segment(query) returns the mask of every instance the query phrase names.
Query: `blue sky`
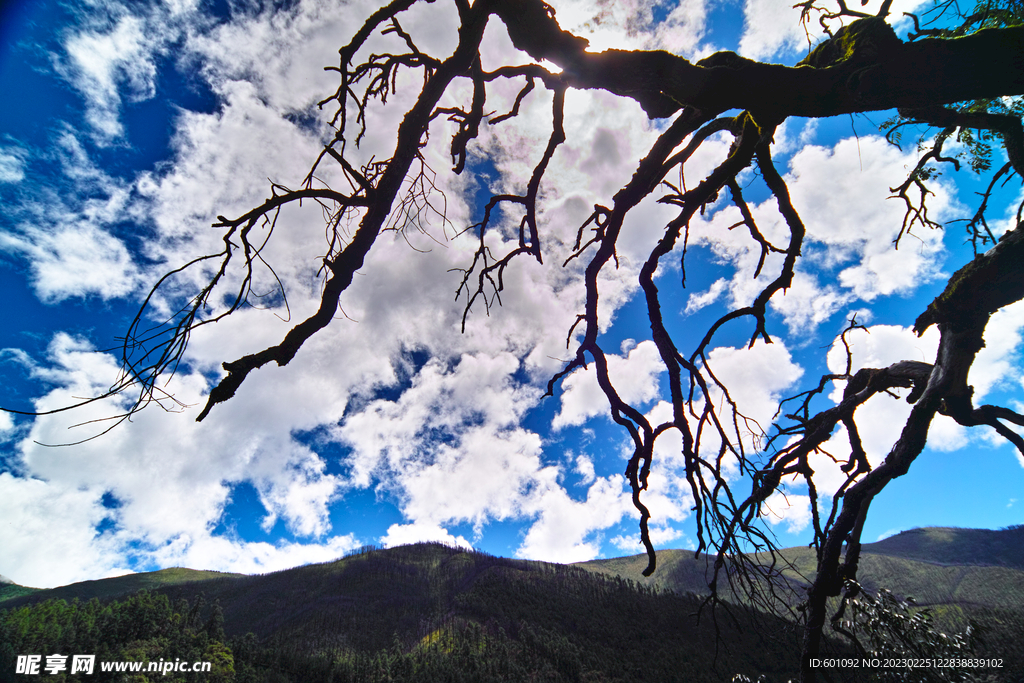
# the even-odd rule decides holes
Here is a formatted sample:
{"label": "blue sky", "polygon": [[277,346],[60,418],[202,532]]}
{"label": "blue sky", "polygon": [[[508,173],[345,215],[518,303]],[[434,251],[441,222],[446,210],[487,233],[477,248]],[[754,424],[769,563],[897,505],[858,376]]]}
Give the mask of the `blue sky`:
{"label": "blue sky", "polygon": [[[601,93],[569,92],[565,143],[551,163],[540,213],[552,253],[543,265],[521,261],[510,268],[502,307],[474,310],[463,335],[455,269],[468,264],[474,244],[458,231],[476,221],[482,191],[522,186],[547,138],[551,96],[537,91],[518,118],[482,133],[469,176],[451,176],[442,133],[427,150],[447,202],[447,221],[380,240],[333,323],[284,368],[264,367],[200,425],[194,421],[221,363],[274,344],[291,325],[282,307],[250,307],[195,334],[182,367],[165,389],[179,401],[154,405],[100,438],[69,446],[102,430],[124,405],[115,400],[45,417],[0,414],[0,573],[23,585],[48,586],[170,566],[263,572],[336,557],[362,545],[437,540],[472,545],[497,555],[575,561],[640,552],[636,519],[622,474],[629,449],[590,373],[568,376],[553,398],[540,399],[547,380],[570,355],[564,340],[583,298],[577,271],[559,264],[593,203],[607,203],[659,132],[635,105]],[[313,105],[337,87],[327,67],[374,4],[363,2],[35,1],[6,3],[0,11],[0,90],[10,104],[0,109],[0,276],[4,291],[0,360],[4,408],[42,412],[103,391],[118,377],[114,347],[152,284],[169,269],[218,248],[217,215],[237,216],[268,196],[268,180],[296,187],[319,150],[327,116]],[[804,389],[841,362],[831,343],[853,313],[870,329],[853,337],[855,364],[874,368],[904,359],[933,360],[937,337],[915,338],[908,327],[970,253],[957,223],[944,232],[919,230],[892,249],[904,211],[888,194],[915,163],[913,144],[900,151],[877,136],[882,114],[786,123],[774,151],[810,235],[797,281],[771,309],[775,344],[743,349],[750,329],[729,325],[709,357],[745,411],[767,427],[781,399]],[[938,421],[929,450],[874,502],[864,540],[927,524],[995,528],[1022,522],[1024,460],[993,434]],[[593,47],[661,48],[694,58],[725,48],[759,59],[795,64],[807,50],[806,37],[788,0],[589,3],[553,2],[561,25],[589,38]],[[692,224],[685,291],[676,265],[659,275],[670,327],[691,345],[727,307],[747,301],[763,283],[750,278],[758,253],[734,230],[737,210],[722,199]],[[621,267],[602,280],[603,338],[621,393],[652,416],[665,412],[664,384],[637,292],[636,272],[670,213],[652,201],[637,207],[620,242]],[[317,259],[325,249],[318,210],[285,211],[266,255],[286,288],[293,322],[318,302]],[[977,398],[1020,408],[1022,306],[995,315],[972,376]],[[695,536],[677,448],[659,440],[648,500],[657,547],[692,547]],[[858,412],[870,459],[878,463],[897,437],[909,405],[879,396]],[[984,177],[948,172],[933,185],[932,215],[943,222],[969,216]],[[793,482],[765,520],[785,546],[809,541],[807,489]],[[454,37],[454,8],[440,2],[411,10],[402,23],[427,48],[443,55]],[[396,124],[417,88],[411,79],[373,120],[360,154],[388,157]],[[745,194],[767,235],[784,226],[751,174]],[[695,182],[725,154],[729,142],[713,138],[686,167],[687,180]],[[156,301],[156,312],[173,310],[203,279],[190,271]],[[483,66],[526,58],[492,27]],[[1013,181],[993,204],[992,225],[1005,231],[1020,192]],[[815,465],[822,493],[836,489],[838,469],[822,457]],[[275,289],[270,272],[259,272],[259,292]],[[906,0],[894,4],[894,17],[918,6]],[[512,102],[520,85],[492,95]],[[829,447],[842,454],[844,437],[837,432]]]}

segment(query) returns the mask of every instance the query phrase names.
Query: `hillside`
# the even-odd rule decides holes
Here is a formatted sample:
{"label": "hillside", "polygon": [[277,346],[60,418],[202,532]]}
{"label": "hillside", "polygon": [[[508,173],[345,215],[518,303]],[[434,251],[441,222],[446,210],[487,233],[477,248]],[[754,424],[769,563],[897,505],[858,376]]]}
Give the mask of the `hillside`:
{"label": "hillside", "polygon": [[75,583],[51,589],[39,589],[26,587],[11,583],[0,585],[0,607],[5,607],[5,601],[9,600],[11,605],[24,604],[24,600],[18,601],[15,598],[32,596],[31,600],[59,599],[68,600],[78,599],[84,601],[94,598],[112,598],[131,594],[143,590],[153,590],[169,586],[195,582],[201,582],[224,577],[241,577],[245,575],[202,570],[195,570],[176,567],[152,572],[128,574],[123,576]]}
{"label": "hillside", "polygon": [[[860,583],[870,591],[886,588],[901,596],[912,596],[920,606],[961,605],[1024,611],[1024,525],[1001,530],[930,528],[909,530],[875,543],[863,544],[859,569]],[[658,552],[658,570],[650,577],[642,577],[641,572],[647,563],[646,554],[578,563],[579,567],[604,575],[630,577],[645,585],[665,590],[706,594],[711,559],[706,556],[695,558],[692,551],[664,550]],[[790,565],[783,573],[797,599],[814,578],[816,562],[814,549],[799,547],[781,551],[781,557]]]}
{"label": "hillside", "polygon": [[998,566],[1024,570],[1024,524],[1000,530],[970,529],[939,527],[915,529],[903,532],[878,542],[864,545],[862,550],[867,553],[917,560],[934,564]]}
{"label": "hillside", "polygon": [[[1024,631],[1024,527],[1018,526],[1000,530],[930,528],[909,530],[878,542],[863,545],[858,574],[861,585],[873,595],[886,588],[899,598],[913,600],[914,610],[926,609],[933,619],[934,627],[944,633],[963,633],[972,623],[982,627],[982,644],[978,652],[1007,655],[1010,666],[1001,680],[1024,680],[1024,662],[1017,656]],[[640,574],[647,562],[646,554],[580,563],[580,567],[603,575],[635,577],[641,584],[662,590],[685,591],[706,595],[709,560],[705,555],[696,560],[692,551],[658,551],[658,569],[652,577],[644,578]],[[814,549],[799,547],[781,551],[781,557],[789,565],[783,572],[791,606],[798,605],[815,574],[816,561]],[[727,593],[733,600],[741,601],[739,597]]]}
{"label": "hillside", "polygon": [[6,577],[0,575],[0,603],[7,599],[31,594],[40,589],[32,588],[18,585]]}
{"label": "hillside", "polygon": [[[421,544],[384,550],[371,548],[333,562],[255,576],[175,569],[80,583],[46,591],[5,584],[0,592],[0,609],[49,604],[43,600],[123,600],[143,589],[165,597],[177,612],[174,621],[192,623],[198,633],[223,616],[224,643],[232,649],[239,683],[327,681],[511,681],[532,679],[551,681],[729,681],[735,673],[784,681],[795,670],[801,630],[791,623],[734,604],[696,617],[706,593],[707,558],[682,550],[659,551],[659,570],[650,578],[641,577],[646,555],[593,561],[573,566],[511,560],[434,544]],[[936,627],[948,633],[963,630],[972,619],[988,626],[986,653],[1014,654],[1024,631],[1024,572],[1020,560],[1020,528],[997,531],[953,529],[916,529],[864,547],[860,581],[870,592],[886,587],[901,597],[911,596],[934,614]],[[784,551],[792,604],[796,604],[814,569],[813,549],[795,548]],[[1024,680],[1024,663],[1016,660],[997,680]],[[33,614],[22,612],[21,622],[31,622]]]}
{"label": "hillside", "polygon": [[[658,592],[623,579],[602,577],[575,567],[505,559],[438,545],[423,544],[361,553],[337,561],[258,576],[224,575],[211,579],[163,585],[154,589],[175,604],[187,599],[195,611],[200,593],[203,605],[218,604],[223,614],[223,629],[237,656],[256,672],[256,681],[376,680],[382,657],[388,661],[384,680],[579,681],[729,681],[736,672],[752,676],[765,673],[778,678],[794,673],[799,633],[786,622],[735,607],[730,618],[718,617],[719,634],[709,617],[697,623],[698,598]],[[55,589],[3,602],[2,607],[37,604]],[[85,587],[111,594],[112,587],[75,585],[77,596],[87,598]],[[476,672],[466,678],[446,678],[446,671]],[[408,669],[408,680],[395,672]]]}

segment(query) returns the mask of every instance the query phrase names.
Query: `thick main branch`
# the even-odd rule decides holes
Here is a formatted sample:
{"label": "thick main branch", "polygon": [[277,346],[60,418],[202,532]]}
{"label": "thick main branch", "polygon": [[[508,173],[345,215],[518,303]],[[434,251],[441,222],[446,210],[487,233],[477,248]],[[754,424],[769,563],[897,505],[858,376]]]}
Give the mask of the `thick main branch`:
{"label": "thick main branch", "polygon": [[908,43],[900,41],[883,19],[872,17],[855,22],[829,42],[854,34],[853,27],[868,25],[871,29],[844,46],[840,59],[825,65],[804,64],[793,67],[760,63],[729,53],[720,53],[695,64],[665,51],[633,51],[609,50],[597,53],[587,52],[587,41],[562,30],[541,0],[499,0],[494,10],[504,23],[515,46],[537,59],[547,59],[562,68],[563,76],[572,87],[601,89],[637,100],[652,118],[667,117],[687,105],[705,111],[748,110],[773,116],[825,117],[848,113],[943,104],[1024,93],[1024,26],[984,30],[955,39],[930,38]]}

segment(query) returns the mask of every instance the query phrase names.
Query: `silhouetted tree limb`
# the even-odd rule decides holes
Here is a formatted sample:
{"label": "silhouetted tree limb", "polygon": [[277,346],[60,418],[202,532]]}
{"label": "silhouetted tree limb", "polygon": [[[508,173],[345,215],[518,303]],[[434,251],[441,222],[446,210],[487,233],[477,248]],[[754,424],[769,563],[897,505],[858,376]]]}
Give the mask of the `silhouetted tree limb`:
{"label": "silhouetted tree limb", "polygon": [[666,117],[687,106],[706,111],[747,110],[776,117],[795,116],[818,117],[902,107],[918,107],[1018,94],[1024,85],[1024,60],[1020,48],[1024,35],[1024,26],[983,30],[955,40],[930,38],[908,43],[901,42],[881,17],[868,17],[846,27],[797,67],[758,63],[726,52],[694,64],[668,52],[607,50],[599,53],[586,53],[587,41],[561,30],[552,13],[536,0],[499,0],[494,11],[504,23],[514,44],[535,59],[546,59],[559,66],[571,87],[603,89],[638,101],[652,119]]}

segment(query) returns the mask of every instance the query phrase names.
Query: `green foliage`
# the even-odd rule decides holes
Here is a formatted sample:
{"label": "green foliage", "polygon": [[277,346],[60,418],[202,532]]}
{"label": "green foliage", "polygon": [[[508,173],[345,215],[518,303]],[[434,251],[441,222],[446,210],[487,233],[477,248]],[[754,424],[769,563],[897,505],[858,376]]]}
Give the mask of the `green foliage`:
{"label": "green foliage", "polygon": [[[863,655],[874,658],[915,659],[930,661],[943,661],[976,658],[976,626],[970,625],[964,633],[948,635],[935,629],[930,609],[915,607],[915,601],[910,597],[900,600],[890,591],[882,589],[874,596],[855,583],[847,581],[847,589],[857,596],[847,600],[844,621],[834,625],[836,629],[852,638]],[[882,668],[870,671],[876,680],[913,683],[974,681],[978,670],[969,667],[939,666],[922,666],[918,668]]]}
{"label": "green foliage", "polygon": [[33,594],[41,589],[26,587],[10,583],[6,583],[4,584],[0,584],[0,603],[6,600]]}
{"label": "green foliage", "polygon": [[[142,591],[123,600],[103,604],[96,597],[86,602],[52,599],[30,605],[0,611],[0,683],[36,680],[62,682],[131,680],[141,683],[152,679],[175,683],[211,682],[224,683],[234,680],[233,655],[227,644],[211,636],[216,633],[216,610],[204,624],[198,602],[191,610],[187,601],[182,601],[174,609],[166,595]],[[96,655],[93,674],[70,673],[70,666],[63,672],[33,676],[15,673],[17,655],[52,655],[76,655]],[[170,672],[166,674],[140,673],[132,674],[102,671],[101,662],[159,662],[190,662],[208,661],[213,664],[210,672]]]}

